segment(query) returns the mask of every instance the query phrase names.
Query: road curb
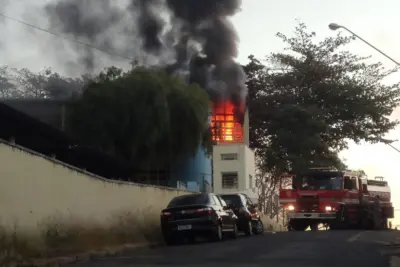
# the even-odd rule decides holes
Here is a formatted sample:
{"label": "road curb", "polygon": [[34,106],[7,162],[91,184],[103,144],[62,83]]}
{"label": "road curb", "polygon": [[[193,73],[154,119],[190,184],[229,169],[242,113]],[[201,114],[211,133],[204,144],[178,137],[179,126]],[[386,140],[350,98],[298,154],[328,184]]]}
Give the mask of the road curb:
{"label": "road curb", "polygon": [[72,264],[91,261],[101,258],[117,256],[132,250],[143,248],[156,248],[164,245],[161,243],[140,243],[138,244],[127,244],[119,247],[109,248],[104,249],[90,252],[77,254],[72,256],[58,257],[47,259],[43,259],[31,260],[31,261],[16,265],[16,266],[21,267],[57,267]]}

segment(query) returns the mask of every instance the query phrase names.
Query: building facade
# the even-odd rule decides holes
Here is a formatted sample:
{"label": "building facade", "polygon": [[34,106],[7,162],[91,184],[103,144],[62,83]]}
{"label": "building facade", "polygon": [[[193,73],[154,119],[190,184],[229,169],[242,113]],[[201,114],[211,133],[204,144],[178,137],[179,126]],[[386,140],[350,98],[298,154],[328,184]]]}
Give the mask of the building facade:
{"label": "building facade", "polygon": [[245,110],[243,123],[238,123],[235,117],[235,112],[232,104],[226,102],[213,107],[212,124],[213,134],[213,138],[216,143],[213,147],[213,155],[212,159],[213,169],[213,186],[214,192],[218,194],[223,193],[246,193],[253,201],[257,202],[258,196],[256,187],[255,166],[255,155],[253,150],[249,148],[249,121],[248,110]]}

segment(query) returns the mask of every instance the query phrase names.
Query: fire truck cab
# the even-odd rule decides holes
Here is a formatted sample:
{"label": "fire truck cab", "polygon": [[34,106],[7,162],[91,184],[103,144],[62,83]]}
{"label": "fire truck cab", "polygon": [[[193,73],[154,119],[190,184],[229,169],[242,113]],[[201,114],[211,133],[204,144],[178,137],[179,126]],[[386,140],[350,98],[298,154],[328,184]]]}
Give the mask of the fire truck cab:
{"label": "fire truck cab", "polygon": [[[282,175],[279,200],[287,215],[288,221],[288,230],[303,231],[309,227],[313,230],[317,230],[320,224],[329,225],[329,229],[340,229],[349,228],[362,229],[383,228],[387,227],[387,218],[394,218],[394,210],[390,198],[390,189],[387,182],[381,177],[371,180],[357,172],[351,171],[340,171],[333,168],[312,168],[306,172],[295,175]],[[379,201],[379,213],[381,225],[376,225],[376,202]]]}

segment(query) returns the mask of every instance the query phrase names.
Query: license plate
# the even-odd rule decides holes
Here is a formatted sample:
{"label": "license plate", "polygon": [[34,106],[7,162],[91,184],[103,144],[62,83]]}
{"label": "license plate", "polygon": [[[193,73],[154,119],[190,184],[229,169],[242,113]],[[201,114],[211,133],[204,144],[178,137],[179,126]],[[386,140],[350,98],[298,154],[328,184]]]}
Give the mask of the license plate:
{"label": "license plate", "polygon": [[183,230],[189,230],[193,227],[190,225],[178,225],[177,229],[180,231]]}

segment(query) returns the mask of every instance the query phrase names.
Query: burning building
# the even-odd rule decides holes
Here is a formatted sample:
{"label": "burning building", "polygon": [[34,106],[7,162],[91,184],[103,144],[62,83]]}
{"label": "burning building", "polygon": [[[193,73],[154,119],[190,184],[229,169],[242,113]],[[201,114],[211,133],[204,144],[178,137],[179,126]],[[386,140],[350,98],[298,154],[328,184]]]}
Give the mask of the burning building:
{"label": "burning building", "polygon": [[229,101],[213,103],[213,110],[211,122],[214,142],[212,162],[213,168],[213,189],[215,193],[221,193],[244,192],[252,198],[256,200],[257,196],[255,181],[255,157],[254,153],[249,147],[249,123],[248,110],[244,109],[244,117],[242,121],[235,111],[234,106]]}
{"label": "burning building", "polygon": [[[220,188],[224,183],[219,176],[221,172],[220,162],[215,159],[227,158],[223,155],[226,149],[243,150],[246,155],[252,154],[248,151],[248,123],[244,106],[247,90],[245,83],[246,76],[240,64],[236,63],[238,38],[236,31],[229,19],[241,9],[241,0],[132,0],[120,1],[98,0],[55,0],[47,2],[44,8],[51,29],[74,38],[122,55],[126,55],[144,64],[153,65],[164,68],[169,72],[184,76],[187,83],[197,83],[207,91],[212,101],[211,123],[213,134],[213,138],[216,143],[213,159],[214,175],[212,175],[211,159],[207,158],[201,148],[194,158],[183,160],[172,174],[176,182],[183,179],[186,184],[195,183],[200,184],[200,189],[204,191],[204,184],[212,185],[212,176],[214,177],[214,189]],[[91,48],[83,46],[77,47],[73,47],[78,57],[78,62],[70,62],[63,49],[55,49],[55,54],[75,71],[77,66],[85,66],[87,72],[102,62]],[[242,155],[237,159],[244,168],[250,168],[247,163],[252,161]],[[229,182],[230,186],[237,186],[243,182]],[[238,173],[234,169],[229,173]]]}
{"label": "burning building", "polygon": [[241,118],[238,118],[235,112],[235,106],[229,101],[222,101],[218,102],[214,102],[212,105],[211,126],[212,132],[212,138],[214,142],[219,143],[242,143],[244,140],[244,136],[243,123],[241,123]]}

